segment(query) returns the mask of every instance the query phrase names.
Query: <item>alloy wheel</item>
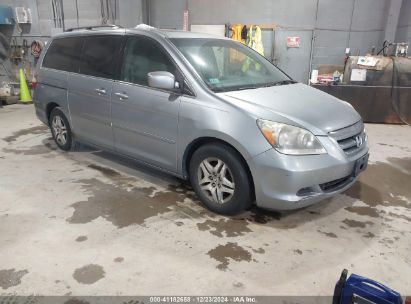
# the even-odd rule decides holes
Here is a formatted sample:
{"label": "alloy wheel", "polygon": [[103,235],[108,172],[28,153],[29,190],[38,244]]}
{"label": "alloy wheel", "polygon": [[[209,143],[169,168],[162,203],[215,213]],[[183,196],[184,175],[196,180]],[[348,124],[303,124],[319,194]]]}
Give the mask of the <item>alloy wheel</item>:
{"label": "alloy wheel", "polygon": [[64,146],[67,142],[67,128],[62,118],[58,115],[57,115],[53,117],[52,123],[52,127],[55,138],[59,145]]}
{"label": "alloy wheel", "polygon": [[197,171],[198,183],[202,192],[207,196],[207,198],[216,203],[221,204],[227,203],[233,197],[235,190],[235,184],[233,175],[228,165],[221,160],[217,158],[210,157],[203,160],[200,164]]}

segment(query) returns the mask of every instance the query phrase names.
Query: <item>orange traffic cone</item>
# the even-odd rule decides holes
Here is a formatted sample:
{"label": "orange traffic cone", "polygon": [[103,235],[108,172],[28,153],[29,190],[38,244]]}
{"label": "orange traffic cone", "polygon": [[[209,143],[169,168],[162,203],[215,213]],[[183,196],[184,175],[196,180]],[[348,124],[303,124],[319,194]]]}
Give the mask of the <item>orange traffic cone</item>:
{"label": "orange traffic cone", "polygon": [[32,98],[27,84],[23,70],[24,69],[20,69],[19,73],[20,75],[20,100],[18,100],[22,103],[30,103],[32,102]]}

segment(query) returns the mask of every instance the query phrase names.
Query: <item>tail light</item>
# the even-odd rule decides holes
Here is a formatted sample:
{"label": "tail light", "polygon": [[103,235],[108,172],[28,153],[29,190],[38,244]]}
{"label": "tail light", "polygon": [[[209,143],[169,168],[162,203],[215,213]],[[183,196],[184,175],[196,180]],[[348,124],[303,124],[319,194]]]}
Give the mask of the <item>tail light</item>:
{"label": "tail light", "polygon": [[36,89],[38,85],[37,78],[34,74],[31,80],[31,87],[32,89]]}

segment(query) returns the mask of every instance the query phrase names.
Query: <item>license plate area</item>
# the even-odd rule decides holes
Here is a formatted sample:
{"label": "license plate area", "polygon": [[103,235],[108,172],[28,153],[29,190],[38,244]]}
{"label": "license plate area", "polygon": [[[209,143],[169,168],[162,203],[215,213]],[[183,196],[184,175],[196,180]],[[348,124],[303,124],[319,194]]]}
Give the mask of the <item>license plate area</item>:
{"label": "license plate area", "polygon": [[368,164],[369,155],[367,152],[367,154],[360,158],[356,160],[354,166],[352,175],[355,177],[357,177],[360,173],[366,169]]}

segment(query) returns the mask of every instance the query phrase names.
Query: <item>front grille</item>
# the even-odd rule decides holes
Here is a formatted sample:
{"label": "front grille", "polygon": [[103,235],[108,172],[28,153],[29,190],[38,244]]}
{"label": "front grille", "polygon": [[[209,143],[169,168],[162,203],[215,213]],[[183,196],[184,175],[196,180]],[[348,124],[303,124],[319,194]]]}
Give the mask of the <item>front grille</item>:
{"label": "front grille", "polygon": [[329,133],[330,137],[336,140],[342,150],[348,155],[354,154],[361,150],[365,147],[366,139],[366,135],[364,132],[364,126],[362,121],[360,121],[355,124],[345,128],[330,132]]}
{"label": "front grille", "polygon": [[322,191],[325,192],[332,192],[337,190],[343,187],[351,181],[351,176],[347,176],[342,178],[328,182],[324,183],[319,185]]}

